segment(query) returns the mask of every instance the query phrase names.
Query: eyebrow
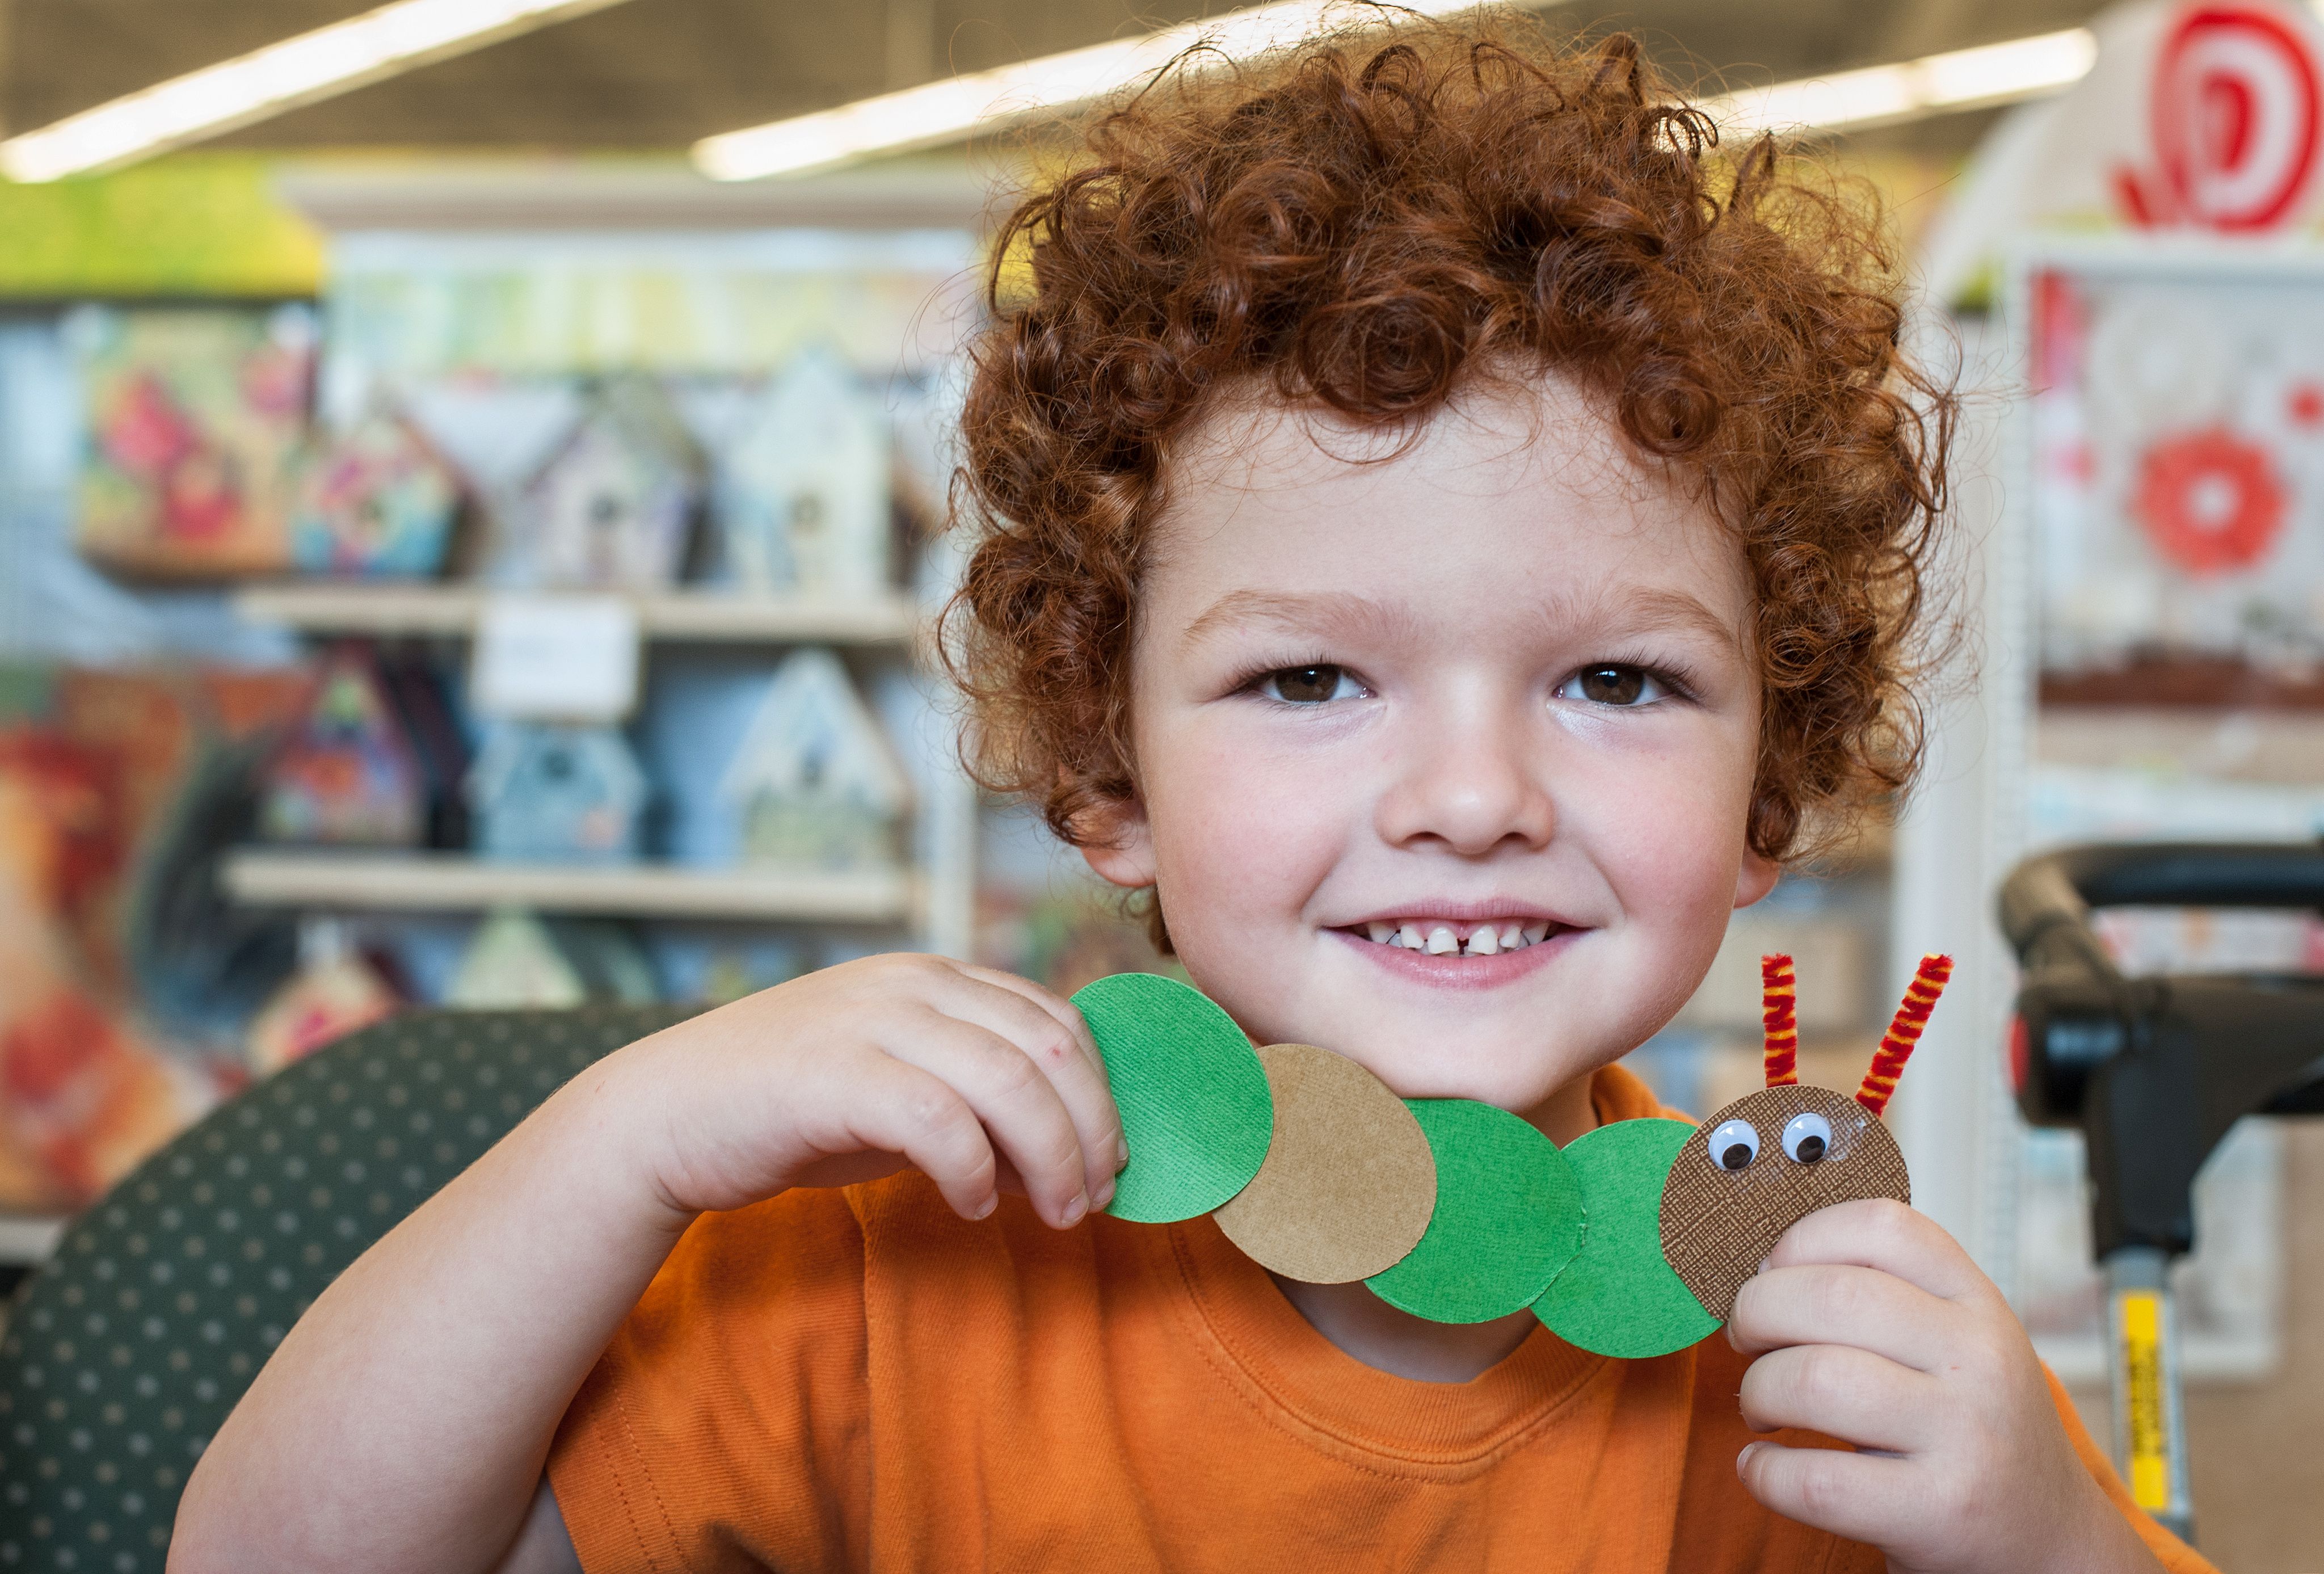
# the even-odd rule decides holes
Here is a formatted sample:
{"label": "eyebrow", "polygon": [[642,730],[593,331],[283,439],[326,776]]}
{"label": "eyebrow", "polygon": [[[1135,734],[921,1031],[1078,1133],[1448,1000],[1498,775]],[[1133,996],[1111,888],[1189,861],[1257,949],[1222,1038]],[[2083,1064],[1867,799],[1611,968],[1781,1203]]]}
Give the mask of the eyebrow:
{"label": "eyebrow", "polygon": [[[1190,621],[1181,636],[1182,645],[1190,648],[1230,626],[1256,623],[1292,632],[1324,634],[1358,628],[1372,631],[1411,628],[1412,620],[1407,610],[1342,593],[1301,595],[1245,590],[1226,594]],[[1623,596],[1621,612],[1610,616],[1601,605],[1591,605],[1557,593],[1547,598],[1541,612],[1545,621],[1569,626],[1591,622],[1613,622],[1621,635],[1671,631],[1700,634],[1724,645],[1739,648],[1748,644],[1748,631],[1731,627],[1698,597],[1680,589],[1649,589]]]}
{"label": "eyebrow", "polygon": [[[1670,631],[1699,633],[1719,642],[1741,648],[1748,643],[1748,630],[1729,626],[1702,601],[1687,592],[1673,589],[1654,589],[1637,592],[1629,596],[1620,621],[1624,632],[1648,633]],[[1555,612],[1572,618],[1582,610],[1570,605],[1559,607],[1553,603]]]}
{"label": "eyebrow", "polygon": [[1345,593],[1299,595],[1245,590],[1225,594],[1191,621],[1181,635],[1182,644],[1190,647],[1229,626],[1255,623],[1293,632],[1325,634],[1358,627],[1372,630],[1410,625],[1409,614],[1403,610]]}

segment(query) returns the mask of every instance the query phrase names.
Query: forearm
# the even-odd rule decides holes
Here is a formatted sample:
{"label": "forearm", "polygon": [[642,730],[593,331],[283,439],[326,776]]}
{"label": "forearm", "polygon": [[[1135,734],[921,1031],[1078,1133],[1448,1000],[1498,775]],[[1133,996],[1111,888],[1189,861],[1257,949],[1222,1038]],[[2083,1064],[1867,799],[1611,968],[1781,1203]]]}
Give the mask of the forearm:
{"label": "forearm", "polygon": [[209,1446],[188,1486],[171,1551],[173,1570],[490,1569],[523,1521],[557,1424],[582,1378],[684,1229],[687,1216],[663,1201],[635,1157],[639,1112],[622,1078],[626,1051],[586,1072],[352,1266],[299,1321]]}

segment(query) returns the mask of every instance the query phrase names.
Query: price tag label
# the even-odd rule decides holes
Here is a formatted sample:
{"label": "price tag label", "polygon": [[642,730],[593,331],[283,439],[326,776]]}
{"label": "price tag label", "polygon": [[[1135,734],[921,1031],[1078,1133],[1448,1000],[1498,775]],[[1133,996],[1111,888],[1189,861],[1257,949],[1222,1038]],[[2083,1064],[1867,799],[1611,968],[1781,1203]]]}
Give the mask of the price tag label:
{"label": "price tag label", "polygon": [[639,684],[641,633],[635,608],[621,597],[591,595],[511,595],[488,598],[480,616],[474,644],[470,698],[479,713],[498,718],[568,721],[616,721],[635,708]]}

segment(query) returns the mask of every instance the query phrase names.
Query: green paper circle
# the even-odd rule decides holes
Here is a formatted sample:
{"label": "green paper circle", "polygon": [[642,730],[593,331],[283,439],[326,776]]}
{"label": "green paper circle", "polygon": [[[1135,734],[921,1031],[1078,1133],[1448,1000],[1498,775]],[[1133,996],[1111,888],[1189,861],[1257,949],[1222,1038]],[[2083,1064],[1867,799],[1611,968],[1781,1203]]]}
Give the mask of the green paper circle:
{"label": "green paper circle", "polygon": [[1427,1231],[1407,1256],[1365,1282],[1382,1299],[1406,1312],[1440,1322],[1474,1323],[1509,1314],[1534,1302],[1581,1247],[1584,1227],[1580,1183],[1554,1144],[1521,1118],[1493,1106],[1465,1099],[1406,1100],[1429,1142],[1437,1169],[1437,1201]]}
{"label": "green paper circle", "polygon": [[1204,1214],[1233,1198],[1258,1173],[1271,1142],[1274,1106],[1263,1067],[1248,1038],[1223,1009],[1194,988],[1157,975],[1128,972],[1095,980],[1072,997],[1099,1045],[1130,1155],[1107,1212],[1128,1220],[1167,1223]]}
{"label": "green paper circle", "polygon": [[1665,1355],[1696,1343],[1720,1327],[1663,1257],[1659,1209],[1665,1183],[1677,1155],[1696,1128],[1683,1122],[1655,1118],[1613,1122],[1585,1134],[1562,1150],[1580,1183],[1587,1222],[1582,1248],[1534,1305],[1540,1321],[1567,1342],[1600,1355],[1634,1359]]}

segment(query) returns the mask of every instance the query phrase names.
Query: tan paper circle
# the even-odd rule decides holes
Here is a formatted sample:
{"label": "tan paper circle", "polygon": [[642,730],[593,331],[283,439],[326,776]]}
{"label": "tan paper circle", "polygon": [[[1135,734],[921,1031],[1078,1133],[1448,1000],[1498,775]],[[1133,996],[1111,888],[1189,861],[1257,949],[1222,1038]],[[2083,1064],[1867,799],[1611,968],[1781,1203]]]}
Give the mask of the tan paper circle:
{"label": "tan paper circle", "polygon": [[1365,1279],[1394,1265],[1412,1250],[1427,1229],[1437,1200],[1434,1161],[1422,1128],[1406,1105],[1361,1065],[1348,1058],[1312,1045],[1286,1043],[1259,1048],[1274,1102],[1272,1138],[1264,1164],[1247,1187],[1213,1214],[1228,1238],[1256,1261],[1286,1277],[1311,1283],[1344,1283]]}
{"label": "tan paper circle", "polygon": [[[1901,1151],[1883,1123],[1849,1096],[1828,1089],[1785,1083],[1748,1095],[1711,1115],[1681,1149],[1665,1182],[1659,1220],[1665,1259],[1711,1316],[1725,1321],[1731,1313],[1735,1296],[1791,1225],[1814,1210],[1845,1201],[1880,1196],[1910,1203],[1909,1180]],[[1708,1135],[1729,1119],[1749,1120],[1760,1137],[1757,1155],[1740,1172],[1722,1171],[1710,1156]],[[1829,1150],[1818,1163],[1803,1164],[1785,1157],[1780,1134],[1793,1118],[1806,1111],[1824,1115],[1833,1132]]]}

